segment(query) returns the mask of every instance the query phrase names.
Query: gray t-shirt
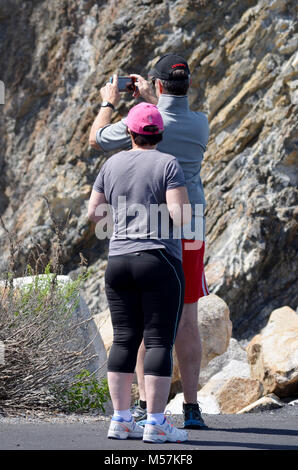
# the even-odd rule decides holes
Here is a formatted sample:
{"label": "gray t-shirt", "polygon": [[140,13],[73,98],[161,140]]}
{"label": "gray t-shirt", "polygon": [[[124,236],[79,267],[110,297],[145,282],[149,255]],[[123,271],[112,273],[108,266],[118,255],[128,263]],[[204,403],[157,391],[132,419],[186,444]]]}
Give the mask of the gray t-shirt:
{"label": "gray t-shirt", "polygon": [[[207,116],[203,113],[190,110],[187,96],[175,96],[162,94],[159,98],[157,106],[163,118],[165,130],[163,134],[163,138],[157,147],[158,150],[172,155],[176,157],[184,173],[189,199],[192,206],[193,214],[191,228],[183,227],[183,238],[190,239],[194,238],[199,239],[204,239],[205,235],[205,221],[203,215],[206,204],[205,200],[203,187],[200,174],[202,161],[207,144],[209,135],[209,128]],[[130,148],[130,138],[126,133],[126,126],[123,119],[116,123],[110,124],[98,130],[96,137],[97,142],[104,151],[109,151],[119,149],[126,149]]]}
{"label": "gray t-shirt", "polygon": [[107,201],[112,207],[114,226],[109,248],[109,256],[117,255],[158,248],[165,248],[169,254],[181,260],[181,240],[179,236],[179,227],[175,230],[166,205],[166,191],[181,186],[185,186],[185,180],[183,172],[176,158],[171,155],[154,150],[130,150],[119,152],[108,159],[102,167],[95,181],[93,189],[104,194]]}

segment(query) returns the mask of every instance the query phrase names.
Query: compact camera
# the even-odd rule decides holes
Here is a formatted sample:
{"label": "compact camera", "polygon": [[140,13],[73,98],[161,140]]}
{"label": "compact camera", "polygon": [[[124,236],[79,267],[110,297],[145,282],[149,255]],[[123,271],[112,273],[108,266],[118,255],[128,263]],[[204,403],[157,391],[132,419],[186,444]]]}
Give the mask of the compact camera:
{"label": "compact camera", "polygon": [[[118,79],[118,91],[121,92],[131,92],[131,93],[135,92],[137,87],[136,87],[135,83],[136,79],[135,77],[123,76],[119,76]],[[113,81],[113,77],[110,78],[110,83],[114,82]]]}

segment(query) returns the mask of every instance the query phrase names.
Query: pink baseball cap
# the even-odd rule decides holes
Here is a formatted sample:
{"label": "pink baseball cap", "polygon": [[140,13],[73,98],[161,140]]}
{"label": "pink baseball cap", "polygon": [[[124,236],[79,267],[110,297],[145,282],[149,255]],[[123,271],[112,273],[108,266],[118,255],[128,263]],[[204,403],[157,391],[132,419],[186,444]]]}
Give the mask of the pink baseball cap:
{"label": "pink baseball cap", "polygon": [[[152,104],[144,102],[142,102],[131,108],[124,122],[130,130],[136,133],[146,135],[152,135],[161,133],[164,129],[162,117],[156,106]],[[147,126],[154,126],[157,128],[153,130],[143,130]]]}

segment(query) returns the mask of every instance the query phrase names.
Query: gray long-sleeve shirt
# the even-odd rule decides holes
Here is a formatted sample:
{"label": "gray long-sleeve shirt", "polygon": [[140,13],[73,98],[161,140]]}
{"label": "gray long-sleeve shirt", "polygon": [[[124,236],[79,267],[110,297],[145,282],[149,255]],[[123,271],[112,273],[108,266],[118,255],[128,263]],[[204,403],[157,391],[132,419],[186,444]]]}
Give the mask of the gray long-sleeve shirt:
{"label": "gray long-sleeve shirt", "polygon": [[[163,140],[158,144],[157,149],[162,152],[175,156],[182,168],[184,174],[190,202],[193,210],[193,216],[191,226],[191,231],[184,230],[183,237],[188,239],[192,238],[201,239],[205,239],[205,233],[203,212],[206,204],[204,195],[204,191],[200,175],[201,165],[206,148],[209,136],[209,128],[207,116],[203,113],[190,110],[187,96],[177,96],[161,94],[157,106],[162,116],[164,123],[164,127]],[[96,141],[104,151],[110,151],[118,149],[130,149],[130,138],[126,133],[126,126],[123,119],[117,123],[108,125],[98,130],[96,136]]]}

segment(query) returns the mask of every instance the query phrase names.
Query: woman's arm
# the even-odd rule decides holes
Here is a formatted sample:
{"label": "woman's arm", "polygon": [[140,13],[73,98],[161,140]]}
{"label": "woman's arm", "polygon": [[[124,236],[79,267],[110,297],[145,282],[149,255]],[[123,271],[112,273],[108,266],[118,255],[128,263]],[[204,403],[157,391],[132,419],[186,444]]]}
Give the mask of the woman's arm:
{"label": "woman's arm", "polygon": [[[97,211],[97,208],[102,205],[107,205],[107,201],[105,197],[104,193],[100,193],[96,191],[93,189],[89,200],[88,207],[88,218],[94,222],[96,223],[100,221],[105,215],[104,214],[100,215],[96,215]],[[105,211],[99,211],[98,212],[102,213]]]}
{"label": "woman's arm", "polygon": [[166,199],[167,205],[170,215],[173,220],[174,225],[179,226],[185,225],[190,223],[192,215],[192,211],[188,196],[187,189],[184,185],[176,188],[170,189],[166,191]]}

